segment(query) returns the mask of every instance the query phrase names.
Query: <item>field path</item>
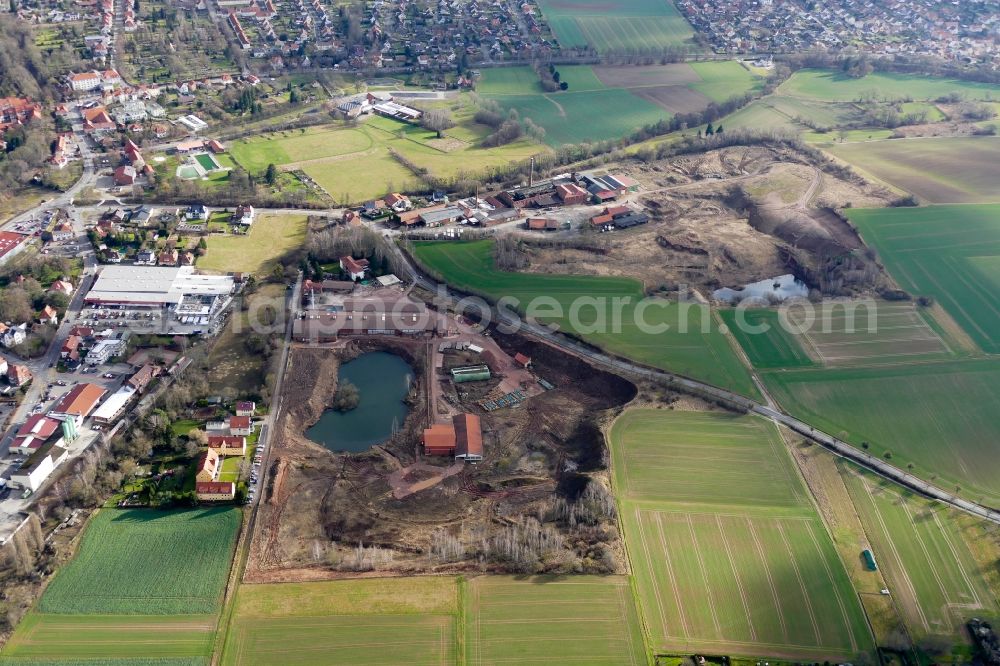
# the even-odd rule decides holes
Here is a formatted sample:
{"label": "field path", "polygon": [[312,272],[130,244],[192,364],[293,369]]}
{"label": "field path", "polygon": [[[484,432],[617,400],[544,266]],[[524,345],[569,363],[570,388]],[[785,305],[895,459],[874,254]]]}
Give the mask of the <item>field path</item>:
{"label": "field path", "polygon": [[376,146],[363,151],[356,152],[339,155],[316,158],[283,164],[279,168],[283,171],[290,171],[298,169],[305,165],[309,165],[322,163],[344,161],[374,154],[380,148]]}
{"label": "field path", "polygon": [[566,118],[566,114],[564,108],[556,101],[548,95],[542,95],[545,99],[553,104],[558,110],[559,114],[562,118]]}

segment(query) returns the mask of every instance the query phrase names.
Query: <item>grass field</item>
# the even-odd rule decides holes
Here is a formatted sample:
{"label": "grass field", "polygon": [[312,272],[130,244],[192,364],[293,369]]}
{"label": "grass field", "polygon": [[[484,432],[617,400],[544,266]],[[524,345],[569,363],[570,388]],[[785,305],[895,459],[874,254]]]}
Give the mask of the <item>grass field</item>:
{"label": "grass field", "polygon": [[640,601],[654,651],[695,652],[752,656],[764,654],[791,659],[817,659],[853,656],[872,649],[872,640],[850,580],[774,426],[755,417],[716,413],[640,409],[626,411],[614,424],[609,435],[615,484]]}
{"label": "grass field", "polygon": [[458,643],[456,639],[459,589],[455,578],[420,577],[414,578],[366,579],[296,584],[244,585],[239,589],[221,663],[225,665],[279,663],[289,666],[300,664],[376,664],[397,663],[433,665],[455,663]]}
{"label": "grass field", "polygon": [[231,147],[233,158],[251,172],[260,174],[272,163],[280,167],[301,169],[339,203],[365,201],[393,191],[420,189],[422,180],[392,155],[392,150],[439,178],[476,177],[493,168],[529,158],[549,149],[526,139],[496,148],[480,148],[479,143],[490,131],[488,127],[474,123],[468,101],[460,98],[455,104],[457,126],[446,131],[444,139],[438,139],[436,133],[402,122],[375,116],[367,118],[357,126],[331,125],[265,134],[235,142]]}
{"label": "grass field", "polygon": [[660,51],[664,49],[690,43],[694,33],[686,20],[669,1],[645,0],[623,0],[610,4],[596,0],[540,0],[539,5],[559,43],[565,48],[580,48],[590,46],[602,54],[614,53],[637,54]]}
{"label": "grass field", "polygon": [[774,310],[758,309],[745,310],[741,312],[734,309],[722,309],[719,314],[742,347],[750,361],[756,368],[805,367],[815,364],[803,348],[799,336],[788,331],[781,323],[778,312]]}
{"label": "grass field", "polygon": [[913,462],[915,475],[926,479],[933,475],[937,484],[947,489],[961,486],[963,496],[992,503],[1000,502],[1000,461],[995,454],[995,442],[1000,440],[1000,422],[993,412],[1000,399],[1000,362],[992,360],[963,360],[882,367],[859,368],[786,370],[764,373],[762,377],[771,395],[790,413],[823,430],[859,446],[866,441],[875,456],[890,450],[893,464],[901,468]]}
{"label": "grass field", "polygon": [[742,94],[761,85],[762,80],[750,72],[739,63],[735,61],[711,61],[707,62],[696,62],[689,64],[702,81],[690,84],[690,87],[716,102],[723,102],[734,96]]}
{"label": "grass field", "polygon": [[994,614],[999,610],[997,600],[955,523],[955,517],[947,509],[901,490],[890,484],[854,468],[845,468],[844,475],[854,503],[863,522],[879,567],[911,632],[919,637],[930,634],[965,637],[964,621],[973,615]]}
{"label": "grass field", "polygon": [[847,213],[868,244],[875,247],[886,267],[902,288],[915,295],[931,295],[985,352],[1000,353],[1000,268],[1000,205],[943,205],[918,208],[858,209]]}
{"label": "grass field", "polygon": [[969,99],[1000,99],[1000,86],[959,80],[890,73],[874,73],[859,79],[849,77],[839,72],[827,70],[800,70],[779,86],[778,92],[785,95],[829,101],[853,101],[861,99],[888,100],[932,100],[955,92]]}
{"label": "grass field", "polygon": [[[131,660],[146,657],[158,664],[166,658],[169,665],[176,658],[182,663],[206,663],[211,656],[216,628],[216,615],[154,616],[77,615],[55,615],[30,613],[18,624],[17,629],[0,656],[0,663],[48,663],[52,660],[78,664],[85,660]],[[93,661],[98,665],[104,661]]]}
{"label": "grass field", "polygon": [[610,666],[644,666],[647,662],[641,628],[627,577],[582,576],[519,578],[503,576],[487,576],[473,579],[468,585],[469,597],[466,609],[466,663],[475,666],[490,664],[545,665],[556,663],[603,664]]}
{"label": "grass field", "polygon": [[1000,202],[1000,137],[947,137],[881,141],[864,144],[835,144],[825,149],[868,174],[897,188],[914,194],[927,203],[981,203]]}
{"label": "grass field", "polygon": [[256,216],[248,234],[244,235],[211,235],[207,237],[207,253],[197,261],[198,268],[205,271],[253,273],[257,275],[269,272],[286,253],[300,247],[305,240],[306,228],[306,215],[281,215],[264,214]]}
{"label": "grass field", "polygon": [[41,613],[69,614],[149,615],[207,614],[218,611],[226,578],[230,567],[236,536],[241,524],[241,511],[231,508],[212,508],[169,512],[140,509],[121,510],[107,509],[98,512],[87,528],[75,557],[57,573],[41,598],[38,609]]}
{"label": "grass field", "polygon": [[[557,323],[566,331],[575,333],[587,341],[612,353],[703,380],[755,398],[758,393],[748,372],[705,306],[691,305],[656,299],[643,299],[642,285],[636,280],[625,278],[501,272],[494,267],[492,241],[485,240],[470,243],[430,242],[415,244],[413,252],[418,261],[451,286],[496,300],[503,296],[518,299],[513,308],[524,308],[541,297],[562,312],[561,316],[547,305],[527,313],[542,321]],[[619,325],[614,314],[614,298],[623,298]],[[648,327],[640,327],[636,322],[644,322]]]}

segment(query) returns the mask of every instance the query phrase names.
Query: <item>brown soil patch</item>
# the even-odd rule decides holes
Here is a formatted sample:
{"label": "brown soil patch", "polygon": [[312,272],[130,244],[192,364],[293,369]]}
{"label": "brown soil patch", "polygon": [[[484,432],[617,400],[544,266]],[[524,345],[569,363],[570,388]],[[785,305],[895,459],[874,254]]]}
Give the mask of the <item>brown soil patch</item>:
{"label": "brown soil patch", "polygon": [[685,86],[674,86],[645,87],[630,89],[632,93],[655,104],[673,114],[691,113],[701,111],[707,107],[711,100],[701,93]]}
{"label": "brown soil patch", "polygon": [[654,86],[681,86],[685,84],[701,82],[702,78],[688,64],[682,63],[675,64],[643,66],[622,65],[618,66],[614,65],[594,66],[593,70],[598,79],[607,86],[621,88],[634,88]]}
{"label": "brown soil patch", "polygon": [[448,153],[465,148],[468,144],[461,140],[451,137],[445,137],[440,139],[436,138],[427,140],[423,143],[428,146],[437,150]]}

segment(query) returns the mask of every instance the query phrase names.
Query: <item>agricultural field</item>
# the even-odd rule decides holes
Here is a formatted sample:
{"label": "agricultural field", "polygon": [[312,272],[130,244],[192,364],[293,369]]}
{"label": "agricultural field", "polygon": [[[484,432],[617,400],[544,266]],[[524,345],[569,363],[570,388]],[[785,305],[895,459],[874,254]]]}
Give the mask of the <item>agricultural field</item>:
{"label": "agricultural field", "polygon": [[149,658],[151,663],[162,664],[207,664],[213,649],[217,620],[215,615],[151,616],[85,615],[57,615],[30,613],[22,620],[0,656],[0,664],[79,663],[85,659],[101,664],[121,659],[123,664],[139,664],[142,658]]}
{"label": "agricultural field", "polygon": [[800,70],[779,86],[777,92],[782,95],[827,101],[849,102],[865,99],[886,101],[905,100],[930,100],[956,93],[967,99],[983,100],[1000,99],[1000,86],[959,80],[890,73],[874,73],[862,78],[852,78],[840,72],[829,70]]}
{"label": "agricultural field", "polygon": [[1000,256],[1000,205],[940,205],[918,208],[857,209],[846,212],[867,243],[877,249],[887,269],[901,287],[912,294],[933,297],[984,352],[1000,353]]}
{"label": "agricultural field", "polygon": [[736,61],[708,61],[691,63],[690,66],[702,80],[694,83],[689,86],[715,102],[723,102],[734,96],[739,95],[762,86],[763,80],[753,74]]}
{"label": "agricultural field", "polygon": [[754,367],[762,369],[804,367],[813,365],[840,366],[901,363],[948,358],[953,352],[940,334],[928,322],[928,318],[913,304],[868,300],[858,301],[829,301],[817,306],[792,306],[780,309],[721,310],[720,314],[747,354]]}
{"label": "agricultural field", "polygon": [[207,249],[205,255],[197,260],[199,270],[222,272],[241,272],[259,275],[267,273],[278,263],[284,255],[302,246],[305,239],[307,220],[307,215],[290,215],[258,214],[247,235],[211,235],[207,237]]}
{"label": "agricultural field", "polygon": [[38,604],[38,611],[43,614],[92,615],[203,615],[217,612],[221,605],[223,589],[230,568],[236,537],[241,524],[241,511],[233,508],[212,508],[164,512],[157,510],[135,509],[124,510],[106,509],[99,511],[88,526],[74,558],[55,575]]}
{"label": "agricultural field", "polygon": [[852,658],[873,648],[872,638],[849,578],[774,425],[755,417],[718,413],[634,409],[625,412],[612,426],[609,437],[614,478],[639,599],[654,651],[718,653],[751,656],[763,654],[790,659]]}
{"label": "agricultural field", "polygon": [[880,141],[863,145],[835,144],[824,148],[831,153],[874,178],[912,194],[929,203],[983,203],[1000,202],[1000,137],[947,137]]}
{"label": "agricultural field", "polygon": [[[854,503],[862,520],[879,568],[911,633],[917,637],[943,635],[965,638],[964,621],[975,615],[995,615],[1000,609],[995,595],[957,525],[958,516],[942,506],[918,497],[846,464],[842,472]],[[981,546],[993,543],[988,537]]]}
{"label": "agricultural field", "polygon": [[652,0],[624,0],[611,4],[597,0],[540,0],[539,5],[560,45],[564,48],[592,48],[602,54],[639,54],[660,51],[692,43],[693,29],[671,2]]}
{"label": "agricultural field", "polygon": [[913,465],[913,473],[948,489],[960,488],[960,496],[995,504],[1000,500],[1000,461],[995,454],[995,443],[1000,437],[1000,420],[994,417],[995,405],[1000,403],[1000,361],[971,359],[876,367],[786,370],[762,373],[762,378],[774,399],[791,414],[856,446],[868,445],[870,454],[881,456],[888,452],[897,468]]}
{"label": "agricultural field", "polygon": [[[611,353],[709,382],[752,397],[759,395],[748,372],[706,306],[684,304],[658,299],[644,299],[641,282],[627,278],[501,272],[494,266],[492,241],[485,240],[468,243],[434,242],[415,243],[412,254],[423,266],[453,287],[495,300],[505,296],[517,299],[516,309],[528,308],[527,316],[554,323]],[[547,305],[539,308],[528,307],[532,300],[543,296],[557,306],[558,313]],[[623,298],[620,322],[615,323],[613,309],[615,297]],[[595,304],[593,298],[604,299]]]}
{"label": "agricultural field", "polygon": [[459,588],[455,578],[433,577],[409,578],[368,579],[292,584],[242,585],[238,591],[221,661],[224,666],[278,662],[291,666],[298,664],[374,664],[397,663],[437,665],[457,662],[457,623]]}
{"label": "agricultural field", "polygon": [[468,583],[468,600],[466,606],[466,663],[473,666],[504,663],[521,665],[563,663],[605,664],[609,666],[643,666],[647,663],[641,627],[627,577],[584,576],[519,578],[503,576],[477,577]]}
{"label": "agricultural field", "polygon": [[234,159],[250,172],[255,173],[264,171],[269,164],[282,165],[338,156],[364,151],[373,147],[374,141],[368,133],[360,129],[331,126],[321,126],[261,135],[233,142],[230,147],[230,152]]}
{"label": "agricultural field", "polygon": [[723,309],[718,313],[741,346],[755,368],[805,367],[813,365],[814,361],[802,347],[800,337],[784,327],[777,311],[766,309],[751,309],[740,312],[734,309]]}

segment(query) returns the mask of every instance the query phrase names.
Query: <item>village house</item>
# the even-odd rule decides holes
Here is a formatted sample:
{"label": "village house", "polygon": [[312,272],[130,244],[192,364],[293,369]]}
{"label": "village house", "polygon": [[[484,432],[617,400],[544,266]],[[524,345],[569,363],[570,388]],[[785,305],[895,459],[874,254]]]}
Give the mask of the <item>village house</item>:
{"label": "village house", "polygon": [[238,206],[231,219],[232,223],[244,226],[252,226],[255,211],[252,205],[247,204]]}
{"label": "village house", "polygon": [[24,342],[27,338],[27,323],[23,323],[18,325],[10,326],[6,324],[0,323],[0,342],[4,347],[9,348],[16,346]]}
{"label": "village house", "polygon": [[74,287],[71,282],[61,279],[53,282],[48,291],[51,293],[61,293],[67,296],[71,296],[74,291]]}
{"label": "village house", "polygon": [[137,178],[137,173],[135,167],[131,165],[124,165],[116,168],[113,175],[114,183],[119,186],[125,186],[134,184]]}
{"label": "village house", "polygon": [[213,450],[220,456],[241,456],[246,455],[247,444],[245,436],[233,435],[212,435],[208,437],[208,447]]}
{"label": "village house", "polygon": [[231,435],[250,436],[254,431],[254,425],[250,416],[230,416],[228,422],[229,430]]}
{"label": "village house", "polygon": [[157,366],[147,363],[134,373],[126,382],[126,384],[141,394],[145,391],[151,381],[158,373],[159,369]]}
{"label": "village house", "polygon": [[340,257],[339,265],[342,270],[349,275],[351,280],[355,281],[364,279],[369,268],[369,263],[367,259],[355,259],[349,256]]}
{"label": "village house", "polygon": [[55,309],[48,305],[45,305],[39,315],[39,323],[46,324],[58,325],[58,314]]}
{"label": "village house", "polygon": [[242,416],[251,417],[255,414],[256,408],[255,402],[251,401],[238,401],[235,406],[235,412],[237,416]]}
{"label": "village house", "polygon": [[197,481],[195,487],[195,491],[199,500],[207,502],[216,501],[231,501],[235,499],[236,486],[234,482],[219,482],[213,481],[205,482]]}
{"label": "village house", "polygon": [[9,384],[15,387],[20,387],[29,383],[34,377],[27,366],[15,364],[10,364],[7,373],[7,379]]}
{"label": "village house", "polygon": [[157,258],[158,265],[163,266],[175,266],[178,264],[179,252],[175,249],[168,249],[160,253]]}
{"label": "village house", "polygon": [[199,456],[196,468],[196,482],[212,482],[217,480],[221,469],[221,463],[220,458],[217,452],[211,448],[209,448]]}

